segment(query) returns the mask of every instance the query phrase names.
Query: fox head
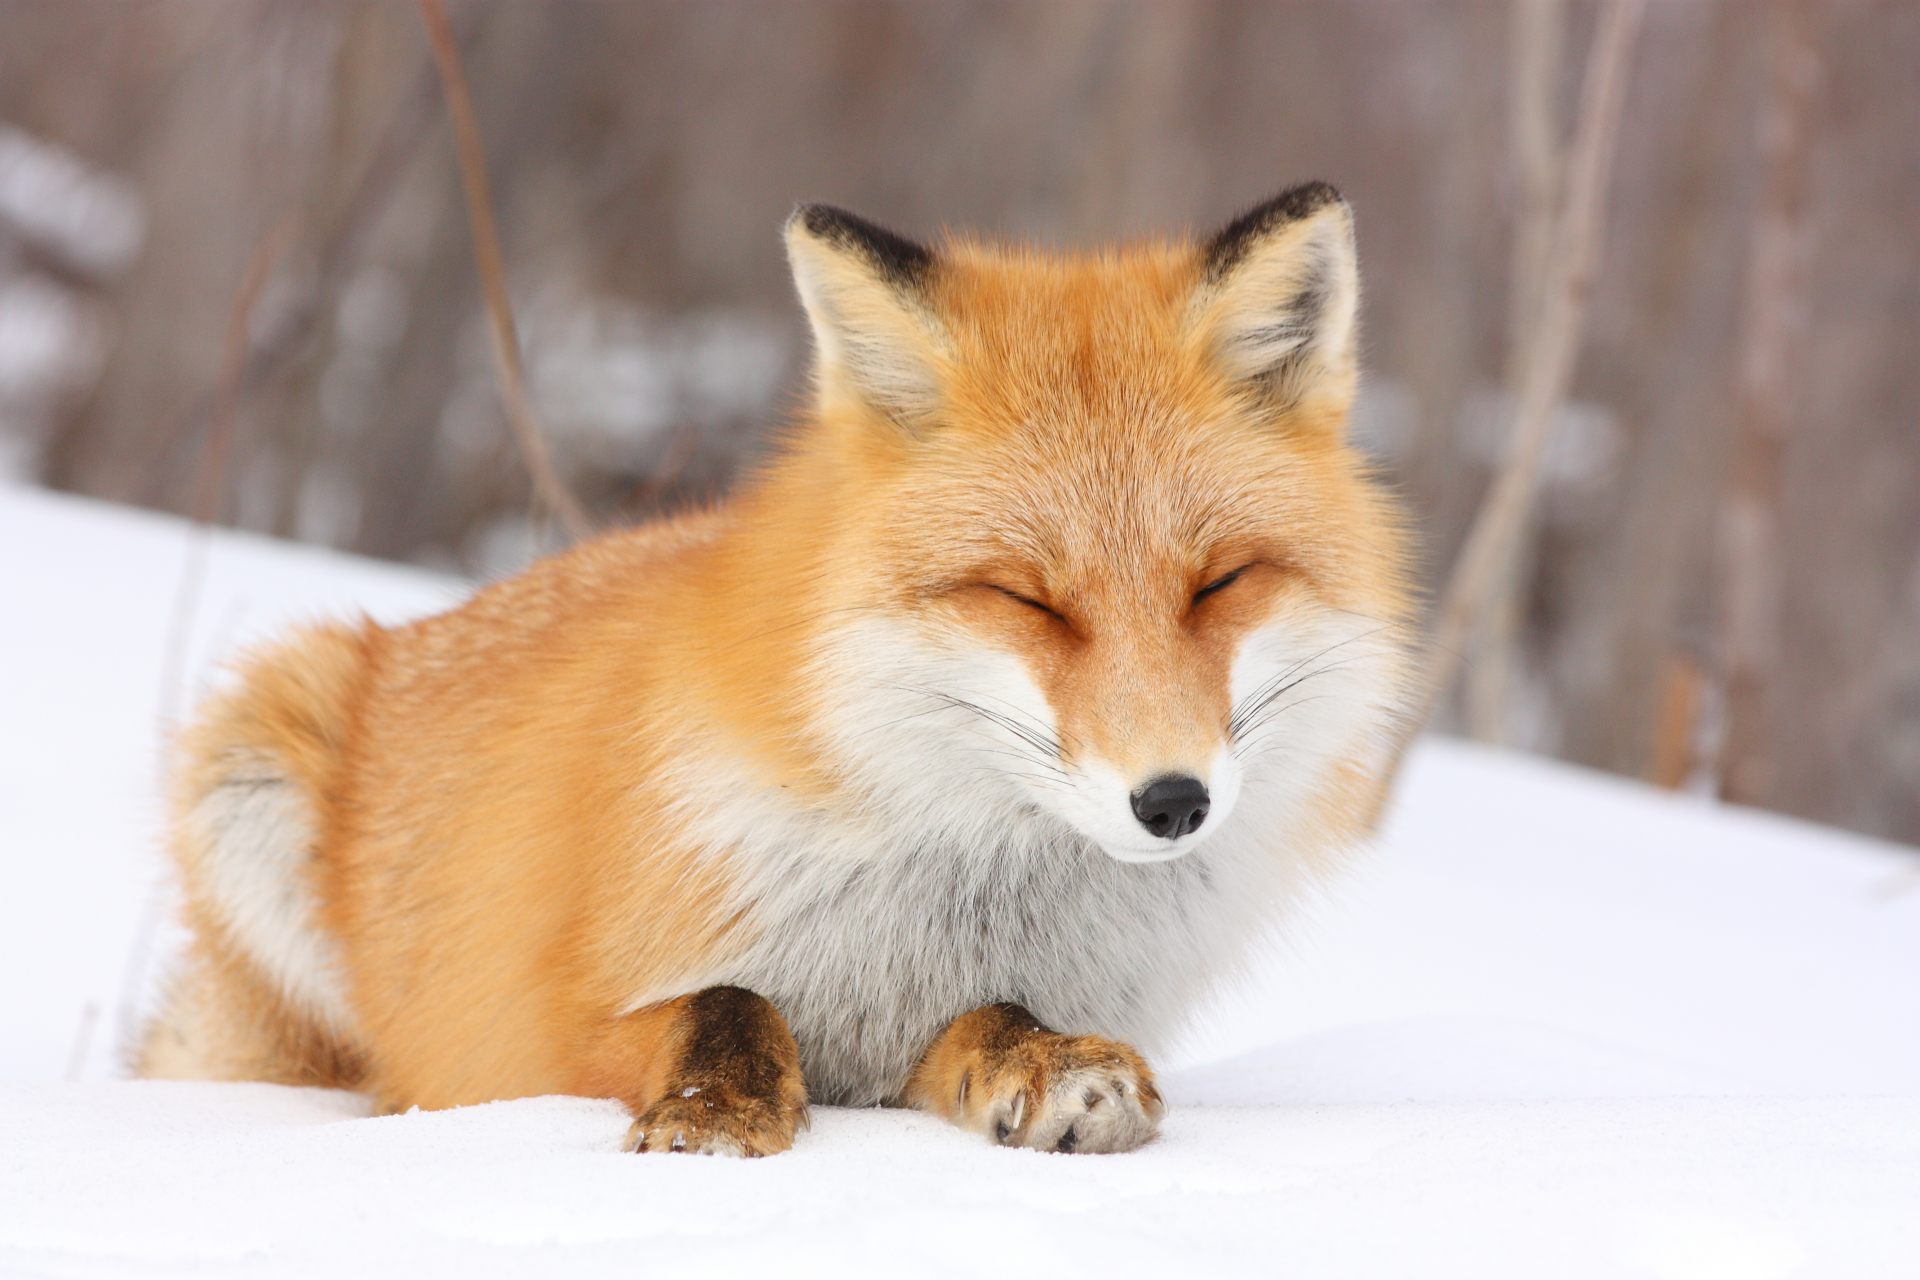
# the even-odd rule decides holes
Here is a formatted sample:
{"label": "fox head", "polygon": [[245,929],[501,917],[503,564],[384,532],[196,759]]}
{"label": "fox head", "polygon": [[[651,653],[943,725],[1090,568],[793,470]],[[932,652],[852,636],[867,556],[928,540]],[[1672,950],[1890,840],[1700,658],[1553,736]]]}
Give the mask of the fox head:
{"label": "fox head", "polygon": [[1343,436],[1355,389],[1357,274],[1350,209],[1331,186],[1309,183],[1260,205],[1212,236],[1067,257],[955,239],[928,248],[826,205],[800,207],[785,228],[790,261],[816,341],[817,408],[801,440],[807,486],[824,496],[823,618],[821,719],[842,776],[879,806],[910,804],[984,827],[1025,819],[1075,831],[1121,861],[1158,861],[1184,855],[1235,823],[1308,821],[1339,773],[1364,774],[1373,763],[1400,694],[1403,545],[1393,510]]}

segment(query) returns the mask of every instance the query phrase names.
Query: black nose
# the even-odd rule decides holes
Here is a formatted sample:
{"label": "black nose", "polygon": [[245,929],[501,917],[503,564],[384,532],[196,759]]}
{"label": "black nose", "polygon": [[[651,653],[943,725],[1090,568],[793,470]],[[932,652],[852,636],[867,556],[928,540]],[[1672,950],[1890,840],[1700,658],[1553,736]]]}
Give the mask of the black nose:
{"label": "black nose", "polygon": [[1185,775],[1166,775],[1154,780],[1132,796],[1132,807],[1139,821],[1153,835],[1172,840],[1190,834],[1201,826],[1209,811],[1209,797],[1205,786],[1196,778]]}

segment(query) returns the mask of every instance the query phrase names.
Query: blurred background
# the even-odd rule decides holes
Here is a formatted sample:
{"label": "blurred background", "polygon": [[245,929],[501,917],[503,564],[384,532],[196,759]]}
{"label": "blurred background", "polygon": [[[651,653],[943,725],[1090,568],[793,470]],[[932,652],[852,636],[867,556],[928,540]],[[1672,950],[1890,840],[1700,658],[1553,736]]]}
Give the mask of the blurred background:
{"label": "blurred background", "polygon": [[[1428,589],[1438,591],[1502,455],[1598,6],[1569,0],[1234,3],[752,3],[742,0],[449,4],[479,117],[531,391],[563,479],[603,526],[720,493],[793,409],[807,353],[777,230],[797,199],[830,199],[914,235],[951,227],[1063,246],[1209,226],[1296,180],[1328,178],[1353,201],[1361,240],[1368,376],[1355,431],[1418,515]],[[1630,775],[1920,844],[1920,51],[1920,6],[1900,0],[1655,0],[1635,44],[1582,340],[1523,551],[1507,568],[1442,727]],[[393,0],[0,0],[0,477],[483,578],[509,572],[565,537],[537,512],[492,379],[486,320],[441,88],[416,6]]]}

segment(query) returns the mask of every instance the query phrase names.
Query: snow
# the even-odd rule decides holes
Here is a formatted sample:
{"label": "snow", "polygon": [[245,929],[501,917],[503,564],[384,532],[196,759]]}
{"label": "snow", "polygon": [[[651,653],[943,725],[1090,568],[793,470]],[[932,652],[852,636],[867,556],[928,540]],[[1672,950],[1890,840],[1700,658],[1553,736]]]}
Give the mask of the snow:
{"label": "snow", "polygon": [[998,1149],[919,1114],[824,1109],[792,1153],[764,1161],[631,1156],[616,1149],[626,1122],[612,1103],[554,1098],[370,1120],[352,1096],[256,1085],[140,1085],[22,1088],[7,1109],[10,1149],[35,1155],[7,1189],[6,1262],[51,1274],[186,1269],[245,1274],[433,1273],[647,1273],[648,1262],[677,1274],[1084,1274],[1096,1266],[1126,1274],[1424,1275],[1453,1258],[1473,1274],[1614,1275],[1629,1267],[1677,1276],[1792,1274],[1795,1263],[1892,1275],[1916,1241],[1896,1216],[1910,1211],[1917,1104],[1675,1101],[1573,1105],[1452,1104],[1175,1109],[1158,1144],[1130,1156],[1077,1158]]}
{"label": "snow", "polygon": [[[1379,845],[1283,927],[1271,950],[1158,1061],[1172,1106],[1161,1140],[1129,1156],[1061,1156],[1002,1150],[915,1113],[820,1110],[792,1153],[762,1161],[630,1156],[617,1150],[627,1125],[610,1102],[549,1098],[376,1119],[354,1095],[256,1086],[125,1081],[117,1052],[177,935],[164,921],[157,760],[175,669],[203,688],[221,656],[296,619],[361,610],[392,620],[457,600],[461,585],[433,575],[225,533],[202,543],[179,522],[20,489],[0,492],[0,862],[9,874],[0,917],[0,1275],[565,1273],[1010,1274],[1402,1276],[1897,1276],[1920,1268],[1920,856],[1896,847],[1456,742],[1422,744]],[[198,546],[207,566],[184,652],[170,660],[167,640],[183,565]]]}
{"label": "snow", "polygon": [[51,142],[0,123],[0,226],[7,226],[70,269],[97,276],[114,274],[130,265],[146,237],[146,212],[134,182],[94,167]]}

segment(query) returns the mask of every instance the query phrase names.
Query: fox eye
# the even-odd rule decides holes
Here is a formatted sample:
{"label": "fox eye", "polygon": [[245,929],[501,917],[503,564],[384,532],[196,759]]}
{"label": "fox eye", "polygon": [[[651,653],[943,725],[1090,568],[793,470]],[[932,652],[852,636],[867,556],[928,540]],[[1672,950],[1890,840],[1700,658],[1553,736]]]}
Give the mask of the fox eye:
{"label": "fox eye", "polygon": [[995,584],[990,584],[992,590],[996,591],[1028,607],[1058,620],[1064,621],[1063,616],[1046,604],[1006,587]]}
{"label": "fox eye", "polygon": [[1246,566],[1242,566],[1206,584],[1193,594],[1191,604],[1196,606],[1208,597],[1233,584],[1245,571]]}

